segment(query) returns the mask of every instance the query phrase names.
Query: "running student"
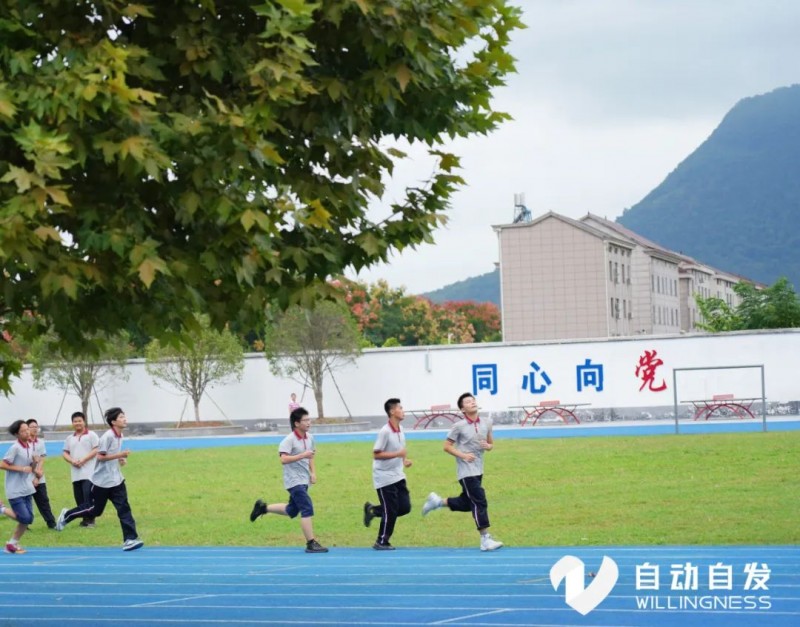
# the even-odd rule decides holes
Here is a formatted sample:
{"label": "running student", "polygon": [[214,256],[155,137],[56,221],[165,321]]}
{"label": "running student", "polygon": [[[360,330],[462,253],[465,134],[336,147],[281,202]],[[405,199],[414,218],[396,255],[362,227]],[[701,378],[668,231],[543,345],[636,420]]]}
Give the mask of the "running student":
{"label": "running student", "polygon": [[305,553],[328,553],[328,548],[322,546],[314,537],[312,520],[314,513],[312,501],[308,493],[309,485],[316,483],[316,477],[314,459],[315,451],[313,438],[309,433],[311,421],[307,411],[300,406],[290,413],[290,425],[292,432],[279,444],[279,454],[283,469],[283,479],[285,487],[289,493],[289,502],[267,505],[261,498],[256,501],[250,515],[250,521],[254,522],[257,518],[268,513],[284,515],[294,519],[300,513],[300,525],[306,541]]}
{"label": "running student", "polygon": [[5,546],[5,553],[23,554],[27,552],[18,543],[34,519],[33,508],[33,495],[35,491],[33,480],[40,473],[37,469],[38,460],[35,456],[29,438],[29,428],[25,421],[18,420],[9,425],[8,432],[17,439],[9,448],[0,462],[0,469],[6,471],[5,482],[5,490],[13,516],[6,506],[0,506],[0,511],[18,523],[11,537]]}
{"label": "running student", "polygon": [[457,497],[442,498],[432,491],[422,507],[423,516],[433,510],[446,506],[452,511],[471,512],[480,536],[480,550],[491,551],[502,547],[503,543],[492,538],[488,531],[490,525],[486,495],[482,486],[483,468],[483,453],[493,449],[492,422],[490,418],[479,419],[477,401],[472,394],[464,393],[458,399],[458,407],[464,414],[464,418],[452,426],[444,445],[444,451],[456,458],[457,466],[457,476],[463,492]]}
{"label": "running student", "polygon": [[114,506],[120,521],[123,535],[122,551],[130,551],[143,547],[143,541],[138,536],[135,523],[128,500],[126,485],[120,468],[126,464],[130,451],[122,448],[124,430],[127,426],[127,419],[123,409],[116,407],[106,411],[104,417],[110,428],[99,440],[95,469],[92,476],[91,501],[71,509],[63,509],[57,522],[57,530],[61,531],[68,523],[77,518],[92,519],[101,516],[109,500]]}
{"label": "running student", "polygon": [[45,442],[38,437],[39,431],[39,425],[37,420],[33,418],[25,421],[29,428],[29,438],[33,453],[39,459],[37,468],[41,475],[33,480],[35,491],[33,499],[41,516],[49,529],[55,529],[56,525],[56,521],[52,511],[49,499],[44,471],[44,462],[47,455]]}
{"label": "running student", "polygon": [[[97,434],[88,430],[85,416],[81,411],[72,413],[71,420],[75,432],[66,438],[62,455],[65,461],[70,464],[70,471],[74,498],[77,506],[91,502],[92,478],[95,468],[99,442]],[[84,517],[79,526],[86,527],[95,527],[95,519],[90,517]]]}
{"label": "running student", "polygon": [[379,431],[373,449],[373,484],[377,491],[380,505],[373,505],[369,502],[364,503],[363,521],[368,528],[373,518],[380,517],[380,525],[377,539],[372,548],[378,550],[395,550],[390,541],[397,518],[408,514],[411,510],[410,496],[406,484],[404,468],[412,466],[412,462],[407,457],[405,436],[401,424],[404,418],[404,411],[399,398],[392,398],[385,401],[384,408],[389,420]]}

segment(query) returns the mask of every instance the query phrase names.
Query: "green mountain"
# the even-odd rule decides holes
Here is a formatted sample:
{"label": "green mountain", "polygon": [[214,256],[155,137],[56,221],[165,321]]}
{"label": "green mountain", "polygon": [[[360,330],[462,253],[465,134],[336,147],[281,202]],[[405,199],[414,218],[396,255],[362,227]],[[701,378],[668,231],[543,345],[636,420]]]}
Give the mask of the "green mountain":
{"label": "green mountain", "polygon": [[436,303],[441,303],[451,301],[462,301],[491,302],[500,307],[500,294],[499,271],[495,270],[488,273],[460,281],[421,295]]}
{"label": "green mountain", "polygon": [[618,223],[670,249],[682,252],[719,269],[769,284],[786,275],[796,288],[800,288],[800,85],[793,85],[762,95],[744,99],[734,106],[707,140],[688,157],[657,187],[640,202],[624,212]]}

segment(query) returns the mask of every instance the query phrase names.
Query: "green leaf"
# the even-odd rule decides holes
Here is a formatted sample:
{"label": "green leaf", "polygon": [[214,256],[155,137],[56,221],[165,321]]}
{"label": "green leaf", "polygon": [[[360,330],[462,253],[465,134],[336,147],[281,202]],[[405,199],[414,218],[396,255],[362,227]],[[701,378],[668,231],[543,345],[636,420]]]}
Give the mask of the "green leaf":
{"label": "green leaf", "polygon": [[371,256],[377,256],[382,250],[385,243],[377,237],[372,232],[365,232],[357,236],[356,240],[359,246]]}
{"label": "green leaf", "polygon": [[45,189],[52,201],[58,204],[68,206],[72,206],[63,188],[55,187],[49,187]]}
{"label": "green leaf", "polygon": [[155,278],[157,272],[165,273],[166,269],[166,266],[163,260],[157,257],[149,257],[140,263],[138,269],[138,275],[145,287],[150,288]]}
{"label": "green leaf", "polygon": [[155,17],[148,7],[142,4],[129,4],[121,9],[121,13],[127,17],[134,17],[139,16],[148,17],[152,18]]}
{"label": "green leaf", "polygon": [[39,226],[34,230],[35,235],[44,241],[50,239],[57,242],[61,242],[61,237],[57,229],[53,227],[45,226]]}
{"label": "green leaf", "polygon": [[309,15],[319,6],[318,3],[308,2],[304,0],[277,0],[278,3],[291,13],[297,15]]}
{"label": "green leaf", "polygon": [[395,77],[400,87],[401,91],[405,91],[408,84],[412,77],[412,74],[409,68],[405,64],[401,64],[396,67],[395,73]]}
{"label": "green leaf", "polygon": [[242,214],[240,221],[243,227],[246,232],[250,230],[255,223],[256,219],[255,212],[247,208]]}

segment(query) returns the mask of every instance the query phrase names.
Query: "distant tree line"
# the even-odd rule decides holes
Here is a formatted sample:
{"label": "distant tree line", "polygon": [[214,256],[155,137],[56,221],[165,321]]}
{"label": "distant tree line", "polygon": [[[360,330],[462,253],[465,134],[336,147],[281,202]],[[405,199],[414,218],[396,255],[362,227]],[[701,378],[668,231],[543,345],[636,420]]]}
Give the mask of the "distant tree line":
{"label": "distant tree line", "polygon": [[699,328],[711,332],[766,329],[793,328],[800,327],[800,300],[786,277],[781,277],[771,287],[759,288],[752,284],[741,282],[735,285],[733,289],[740,298],[740,303],[735,308],[718,297],[702,298],[696,294],[696,301],[703,320],[698,324]]}

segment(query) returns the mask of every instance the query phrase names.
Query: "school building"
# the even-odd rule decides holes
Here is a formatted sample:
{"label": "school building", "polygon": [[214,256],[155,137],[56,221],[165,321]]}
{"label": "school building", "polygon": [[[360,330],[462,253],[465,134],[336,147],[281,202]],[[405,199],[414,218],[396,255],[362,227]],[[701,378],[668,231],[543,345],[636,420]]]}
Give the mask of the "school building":
{"label": "school building", "polygon": [[502,330],[504,341],[559,340],[585,338],[609,338],[661,334],[697,333],[701,320],[694,296],[721,298],[734,308],[740,302],[732,287],[737,283],[748,280],[701,263],[688,256],[667,249],[617,224],[590,213],[578,221],[550,211],[530,221],[494,226],[498,237],[501,290]]}

